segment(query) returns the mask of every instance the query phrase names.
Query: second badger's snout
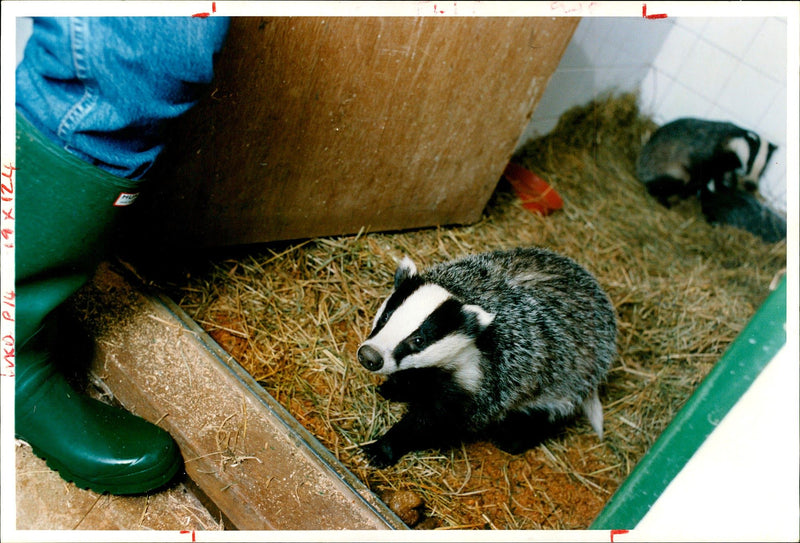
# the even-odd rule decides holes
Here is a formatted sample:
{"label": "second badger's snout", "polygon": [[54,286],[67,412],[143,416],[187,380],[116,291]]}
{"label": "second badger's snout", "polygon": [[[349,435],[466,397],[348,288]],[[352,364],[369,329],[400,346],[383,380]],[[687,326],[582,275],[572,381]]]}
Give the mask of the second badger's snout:
{"label": "second badger's snout", "polygon": [[368,345],[362,345],[357,352],[357,358],[361,365],[370,371],[376,371],[382,368],[384,361],[382,355],[374,348]]}

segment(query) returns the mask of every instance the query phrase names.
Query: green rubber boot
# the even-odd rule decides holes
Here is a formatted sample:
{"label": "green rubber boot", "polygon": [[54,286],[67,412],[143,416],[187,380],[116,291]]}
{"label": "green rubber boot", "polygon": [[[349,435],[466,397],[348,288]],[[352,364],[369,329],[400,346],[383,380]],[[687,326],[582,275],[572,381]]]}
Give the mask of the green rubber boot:
{"label": "green rubber boot", "polygon": [[132,414],[75,392],[55,367],[55,357],[70,358],[71,345],[57,340],[53,323],[47,316],[88,280],[105,254],[106,245],[124,203],[131,201],[139,183],[114,176],[69,154],[41,134],[17,113],[17,177],[15,265],[16,285],[16,320],[15,435],[32,446],[33,451],[64,478],[80,487],[113,494],[137,494],[154,490],[168,483],[182,467],[182,459],[176,443],[166,431]]}

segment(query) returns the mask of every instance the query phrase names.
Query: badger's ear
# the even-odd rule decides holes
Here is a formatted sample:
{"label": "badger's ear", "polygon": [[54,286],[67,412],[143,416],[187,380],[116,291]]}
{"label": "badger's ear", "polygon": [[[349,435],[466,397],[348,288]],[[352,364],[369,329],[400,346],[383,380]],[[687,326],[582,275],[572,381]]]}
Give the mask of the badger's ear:
{"label": "badger's ear", "polygon": [[416,275],[417,273],[417,269],[415,265],[408,256],[404,256],[402,260],[399,263],[394,276],[394,285],[396,289],[405,280]]}
{"label": "badger's ear", "polygon": [[479,306],[475,305],[465,305],[461,307],[467,320],[475,324],[478,331],[483,331],[492,323],[496,315],[488,312]]}

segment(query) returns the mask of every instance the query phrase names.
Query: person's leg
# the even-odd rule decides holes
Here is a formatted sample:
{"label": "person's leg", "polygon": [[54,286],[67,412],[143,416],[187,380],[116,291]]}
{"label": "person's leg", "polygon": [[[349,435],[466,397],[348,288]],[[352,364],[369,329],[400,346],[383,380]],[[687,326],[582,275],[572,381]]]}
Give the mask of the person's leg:
{"label": "person's leg", "polygon": [[148,492],[168,482],[181,466],[180,454],[174,441],[162,429],[128,413],[74,393],[54,367],[55,357],[70,358],[70,345],[55,342],[49,315],[87,281],[106,252],[106,243],[120,212],[135,198],[140,180],[160,153],[165,124],[191,108],[213,76],[213,59],[223,43],[228,20],[180,18],[78,18],[37,20],[17,72],[17,179],[15,264],[17,369],[15,380],[15,432],[65,478],[85,488],[117,494]]}
{"label": "person's leg", "polygon": [[183,114],[194,105],[213,78],[213,62],[225,39],[229,22],[227,18],[158,17],[106,17],[102,18],[38,18],[34,20],[34,29],[16,73],[16,109],[38,130],[69,152],[117,176],[132,179],[141,179],[162,150],[165,124]]}

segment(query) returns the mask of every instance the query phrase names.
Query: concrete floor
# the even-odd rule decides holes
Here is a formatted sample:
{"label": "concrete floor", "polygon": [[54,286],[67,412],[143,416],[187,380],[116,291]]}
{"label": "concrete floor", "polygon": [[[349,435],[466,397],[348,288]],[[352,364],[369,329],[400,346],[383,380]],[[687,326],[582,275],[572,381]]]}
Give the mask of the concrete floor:
{"label": "concrete floor", "polygon": [[148,496],[123,497],[103,495],[87,490],[83,490],[61,479],[57,473],[46,466],[45,462],[34,455],[29,445],[17,439],[16,444],[16,530],[138,530],[195,531],[222,530],[224,526],[214,518],[184,482],[180,481],[163,491]]}

